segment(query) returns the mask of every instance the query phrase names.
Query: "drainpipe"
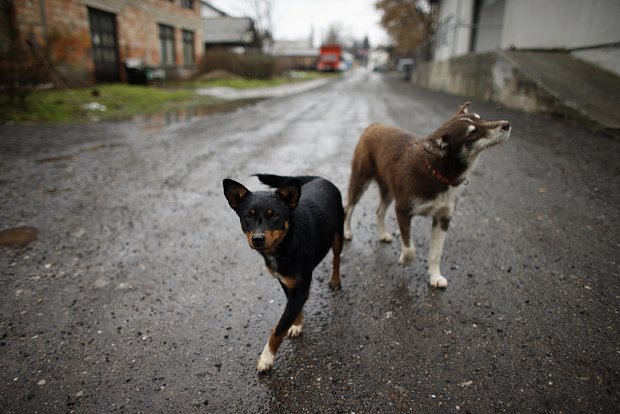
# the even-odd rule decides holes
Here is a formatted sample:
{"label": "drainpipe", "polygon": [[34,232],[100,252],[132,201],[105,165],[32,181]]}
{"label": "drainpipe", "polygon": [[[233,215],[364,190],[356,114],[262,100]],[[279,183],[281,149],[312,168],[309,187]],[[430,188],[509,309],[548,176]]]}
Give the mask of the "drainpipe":
{"label": "drainpipe", "polygon": [[45,8],[45,0],[39,0],[39,7],[41,19],[40,25],[41,23],[42,33],[43,37],[47,40],[47,26]]}
{"label": "drainpipe", "polygon": [[[49,41],[47,35],[47,22],[46,17],[45,0],[38,0],[39,6],[40,20],[41,34],[42,38],[45,43],[45,49],[43,49],[45,53],[45,57],[48,61],[50,58],[51,49],[48,44]],[[37,44],[36,37],[33,36],[33,42],[34,40],[33,46]]]}
{"label": "drainpipe", "polygon": [[454,57],[456,53],[456,44],[458,36],[457,37],[457,32],[460,26],[461,18],[461,10],[462,2],[461,0],[457,0],[457,9],[456,13],[455,24],[453,34],[452,50],[451,55],[450,57]]}

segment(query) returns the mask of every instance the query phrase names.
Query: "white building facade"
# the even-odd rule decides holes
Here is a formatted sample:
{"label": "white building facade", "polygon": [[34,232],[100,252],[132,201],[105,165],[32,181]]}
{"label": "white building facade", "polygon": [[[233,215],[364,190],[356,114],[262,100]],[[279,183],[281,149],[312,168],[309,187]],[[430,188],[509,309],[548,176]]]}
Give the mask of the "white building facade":
{"label": "white building facade", "polygon": [[620,1],[615,0],[440,0],[438,24],[433,43],[433,60],[443,60],[470,53],[479,53],[497,49],[538,50],[565,50],[581,59],[588,61],[620,75]]}

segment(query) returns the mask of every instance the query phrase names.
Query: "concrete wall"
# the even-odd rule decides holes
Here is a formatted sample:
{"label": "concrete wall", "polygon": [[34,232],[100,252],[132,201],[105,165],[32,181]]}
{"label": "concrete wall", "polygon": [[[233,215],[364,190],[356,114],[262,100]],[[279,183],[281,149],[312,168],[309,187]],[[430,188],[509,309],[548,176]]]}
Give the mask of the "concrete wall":
{"label": "concrete wall", "polygon": [[593,49],[580,50],[571,52],[571,55],[577,58],[588,62],[600,67],[617,75],[620,76],[620,46],[608,46],[610,47],[605,47]]}
{"label": "concrete wall", "polygon": [[567,49],[587,47],[612,43],[620,41],[620,1],[616,0],[506,0],[505,19],[500,48],[505,49],[513,48],[522,49],[545,49],[562,48]]}
{"label": "concrete wall", "polygon": [[504,18],[505,8],[505,0],[482,0],[480,8],[478,26],[476,30],[476,38],[474,48],[474,52],[478,53],[490,51],[500,48]]}
{"label": "concrete wall", "polygon": [[506,9],[506,19],[500,45],[502,49],[514,48],[519,49],[575,49],[570,53],[578,58],[620,75],[620,0],[592,0],[588,1],[574,0],[507,0]]}
{"label": "concrete wall", "polygon": [[480,0],[479,28],[475,36],[474,47],[471,51],[470,40],[474,32],[474,0],[444,0],[440,2],[438,30],[434,50],[434,61],[443,60],[473,52],[483,52],[498,49],[560,49],[571,50],[575,56],[620,75],[620,0]]}
{"label": "concrete wall", "polygon": [[544,113],[558,113],[563,109],[558,106],[555,98],[541,89],[524,74],[517,69],[509,58],[498,52],[489,52],[481,54],[473,54],[457,57],[449,60],[430,62],[420,66],[413,72],[412,81],[416,84],[433,89],[462,96],[501,103],[508,107],[521,109],[529,112]]}
{"label": "concrete wall", "polygon": [[604,70],[575,58],[566,52],[548,51],[495,51],[481,54],[470,54],[443,61],[428,62],[418,65],[412,76],[412,81],[421,86],[479,100],[497,102],[507,107],[519,109],[527,112],[551,114],[578,121],[583,125],[597,130],[620,131],[620,116],[616,108],[612,103],[620,99],[620,78]]}
{"label": "concrete wall", "polygon": [[437,42],[434,51],[434,60],[443,60],[451,57],[469,53],[471,30],[469,27],[462,25],[470,25],[473,19],[473,0],[446,0],[441,3],[438,20],[440,24],[437,30],[438,32]]}

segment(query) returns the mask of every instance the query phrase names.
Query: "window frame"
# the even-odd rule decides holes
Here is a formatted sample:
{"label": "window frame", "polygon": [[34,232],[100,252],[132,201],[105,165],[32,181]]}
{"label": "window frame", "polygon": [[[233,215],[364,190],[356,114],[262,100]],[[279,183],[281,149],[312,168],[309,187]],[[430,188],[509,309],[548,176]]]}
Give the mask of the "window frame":
{"label": "window frame", "polygon": [[176,32],[175,27],[160,23],[159,26],[160,53],[161,55],[161,66],[176,66]]}
{"label": "window frame", "polygon": [[182,37],[183,59],[183,65],[186,67],[190,67],[195,66],[196,62],[195,49],[195,32],[191,30],[186,29],[182,29]]}

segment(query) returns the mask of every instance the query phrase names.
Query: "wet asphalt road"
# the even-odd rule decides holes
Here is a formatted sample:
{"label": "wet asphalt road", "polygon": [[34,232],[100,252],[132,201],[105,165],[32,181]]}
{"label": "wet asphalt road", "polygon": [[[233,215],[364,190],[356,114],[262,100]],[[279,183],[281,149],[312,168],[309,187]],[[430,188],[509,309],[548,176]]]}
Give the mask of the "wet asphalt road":
{"label": "wet asphalt road", "polygon": [[[76,126],[0,126],[0,229],[27,225],[39,228],[39,238],[25,248],[0,247],[0,405],[4,413],[118,412],[123,413],[368,413],[617,412],[620,403],[619,268],[620,142],[556,119],[529,115],[474,101],[471,108],[487,119],[507,119],[514,125],[510,141],[483,154],[463,193],[447,238],[441,269],[450,282],[447,291],[429,288],[425,273],[431,221],[415,217],[412,228],[419,255],[409,267],[398,265],[399,243],[379,244],[373,214],[379,199],[373,187],[366,193],[353,218],[354,240],[345,246],[342,263],[343,290],[335,293],[327,288],[332,254],[316,269],[302,337],[284,341],[272,373],[257,376],[255,362],[285,303],[281,289],[265,269],[261,258],[247,247],[237,219],[222,195],[221,180],[227,176],[259,189],[253,173],[320,174],[330,179],[346,194],[351,154],[360,133],[371,121],[394,124],[426,136],[463,102],[462,98],[421,90],[390,75],[357,72],[309,92],[265,101],[232,112],[187,119],[171,116],[139,121]],[[387,225],[398,236],[394,213],[390,209]]]}

